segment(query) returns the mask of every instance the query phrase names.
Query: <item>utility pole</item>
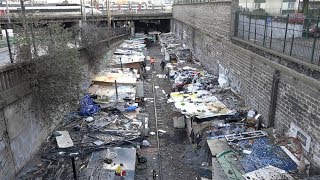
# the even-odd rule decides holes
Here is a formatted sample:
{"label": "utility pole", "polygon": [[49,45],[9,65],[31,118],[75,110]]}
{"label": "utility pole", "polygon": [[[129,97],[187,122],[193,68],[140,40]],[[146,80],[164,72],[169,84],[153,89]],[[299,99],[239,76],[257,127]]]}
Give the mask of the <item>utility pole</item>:
{"label": "utility pole", "polygon": [[86,23],[86,11],[85,0],[82,0],[83,4],[80,6],[85,6],[83,8],[84,20]]}
{"label": "utility pole", "polygon": [[10,18],[10,13],[8,5],[9,0],[6,0],[6,10],[8,22],[10,24],[11,23]]}
{"label": "utility pole", "polygon": [[5,27],[6,40],[7,40],[9,55],[11,64],[12,62],[13,64],[13,58],[12,54],[11,49],[10,41],[8,32],[7,25]]}
{"label": "utility pole", "polygon": [[80,0],[80,4],[81,18],[81,26],[83,22],[83,0]]}
{"label": "utility pole", "polygon": [[26,47],[28,56],[28,58],[32,58],[31,55],[31,51],[30,46],[31,48],[30,41],[28,31],[27,25],[28,27],[28,25],[26,21],[26,15],[25,11],[24,0],[20,0],[21,11],[22,17],[22,22],[24,30],[25,36],[26,41],[27,45],[23,47]]}
{"label": "utility pole", "polygon": [[110,0],[106,0],[107,15],[108,30],[110,33],[111,27],[111,21],[110,6]]}
{"label": "utility pole", "polygon": [[91,8],[91,13],[93,17],[93,2],[94,1],[90,0]]}

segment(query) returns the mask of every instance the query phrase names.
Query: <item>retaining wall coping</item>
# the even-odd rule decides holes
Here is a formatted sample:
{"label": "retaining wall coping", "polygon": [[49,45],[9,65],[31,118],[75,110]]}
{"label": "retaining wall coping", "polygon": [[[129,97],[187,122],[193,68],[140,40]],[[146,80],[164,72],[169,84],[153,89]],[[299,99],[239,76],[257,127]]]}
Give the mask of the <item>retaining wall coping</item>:
{"label": "retaining wall coping", "polygon": [[318,71],[320,72],[320,66],[313,64],[310,63],[288,55],[278,52],[274,50],[257,45],[251,42],[246,41],[237,37],[231,37],[231,41],[232,40],[238,41],[242,43],[247,44],[253,47],[266,52],[282,58],[298,64],[304,66],[305,66],[313,70]]}

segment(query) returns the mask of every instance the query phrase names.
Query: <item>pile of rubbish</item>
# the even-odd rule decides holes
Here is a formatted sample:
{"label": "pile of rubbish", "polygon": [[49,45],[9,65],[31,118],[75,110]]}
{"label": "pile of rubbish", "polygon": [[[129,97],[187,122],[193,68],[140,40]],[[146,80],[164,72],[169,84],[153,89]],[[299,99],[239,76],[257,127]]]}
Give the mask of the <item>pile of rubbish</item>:
{"label": "pile of rubbish", "polygon": [[130,67],[130,65],[139,64],[145,60],[146,46],[144,38],[136,38],[129,40],[125,40],[115,51],[110,62],[109,63],[110,66],[117,67],[122,66],[126,67]]}
{"label": "pile of rubbish", "polygon": [[[40,155],[42,159],[35,162],[44,165],[39,169],[32,169],[28,172],[24,174],[22,178],[32,178],[36,174],[45,174],[53,177],[57,177],[69,179],[73,177],[71,165],[69,159],[76,158],[77,162],[77,171],[84,176],[89,173],[87,166],[96,161],[91,154],[103,154],[112,150],[119,153],[124,153],[124,156],[115,156],[110,159],[101,157],[114,163],[108,170],[109,174],[114,175],[115,168],[120,166],[121,163],[125,163],[126,168],[131,167],[130,172],[127,168],[127,177],[134,177],[136,150],[142,145],[143,140],[142,136],[148,132],[148,115],[145,113],[140,113],[144,96],[143,89],[143,83],[139,80],[140,76],[139,72],[140,66],[125,67],[125,65],[140,64],[145,58],[144,54],[145,48],[144,40],[140,38],[136,39],[126,40],[115,52],[113,59],[114,64],[121,64],[121,68],[113,67],[112,64],[103,71],[92,78],[92,82],[85,95],[79,100],[79,111],[76,113],[70,113],[47,139],[43,146],[43,151]],[[43,163],[44,160],[51,163]],[[125,157],[130,158],[130,161]],[[68,161],[63,160],[68,159]]]}
{"label": "pile of rubbish", "polygon": [[166,56],[165,57],[165,60],[166,62],[175,63],[179,61],[180,63],[182,62],[186,62],[195,63],[193,62],[197,60],[196,59],[193,55],[190,49],[185,45],[180,43],[177,39],[173,33],[165,33],[160,35],[160,39],[161,51],[162,55]]}
{"label": "pile of rubbish", "polygon": [[92,95],[97,97],[95,101],[96,102],[101,104],[105,104],[119,102],[126,102],[130,100],[135,100],[137,92],[137,87],[142,85],[138,80],[140,76],[137,71],[137,70],[126,68],[121,69],[117,68],[111,68],[101,72],[92,79],[92,84],[89,88],[87,92]]}
{"label": "pile of rubbish", "polygon": [[[177,61],[171,61],[167,63],[168,77],[172,84],[172,91],[168,96],[168,103],[173,103],[176,111],[181,114],[173,118],[175,128],[186,128],[190,142],[195,143],[202,148],[208,147],[210,149],[213,159],[208,159],[208,163],[212,165],[213,179],[258,179],[262,177],[269,179],[295,179],[308,176],[310,166],[310,162],[304,158],[304,154],[302,148],[308,152],[308,142],[305,146],[298,138],[298,134],[294,129],[305,135],[305,139],[309,140],[308,135],[296,126],[291,129],[295,132],[289,132],[290,136],[281,136],[286,138],[273,137],[274,133],[269,134],[262,120],[262,116],[256,110],[245,107],[242,99],[237,94],[233,93],[232,89],[229,85],[228,78],[223,73],[216,76],[209,73],[193,59],[189,49],[175,38],[173,34],[162,34],[160,40],[163,54],[175,54]],[[217,169],[221,169],[221,172],[217,172]]]}

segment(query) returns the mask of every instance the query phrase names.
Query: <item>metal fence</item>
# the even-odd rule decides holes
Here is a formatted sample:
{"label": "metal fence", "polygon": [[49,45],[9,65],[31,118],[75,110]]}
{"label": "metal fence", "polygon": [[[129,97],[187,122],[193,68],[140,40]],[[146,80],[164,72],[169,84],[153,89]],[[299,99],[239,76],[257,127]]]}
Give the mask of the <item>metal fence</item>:
{"label": "metal fence", "polygon": [[[75,46],[73,47],[80,47],[85,46],[89,44],[99,43],[101,41],[111,39],[114,37],[120,36],[121,35],[130,34],[130,28],[124,27],[118,27],[112,28],[104,27],[92,26],[87,30],[87,34],[86,32],[82,32],[80,36],[82,35],[82,37],[79,37],[80,32],[80,28],[78,31],[74,30],[74,38],[70,44],[74,44]],[[14,36],[13,37],[9,37],[7,33],[8,38],[4,37],[1,37],[0,42],[0,67],[14,63],[16,60],[18,48],[17,49],[16,38],[17,34],[13,32]],[[1,86],[0,84],[0,88],[1,90]]]}
{"label": "metal fence", "polygon": [[247,41],[257,44],[288,55],[308,62],[313,64],[320,65],[320,28],[319,19],[311,18],[307,18],[300,14],[298,15],[283,15],[279,16],[259,15],[250,14],[242,13],[237,13],[235,21],[235,36]]}
{"label": "metal fence", "polygon": [[174,4],[186,4],[201,3],[216,2],[218,1],[216,0],[174,0]]}

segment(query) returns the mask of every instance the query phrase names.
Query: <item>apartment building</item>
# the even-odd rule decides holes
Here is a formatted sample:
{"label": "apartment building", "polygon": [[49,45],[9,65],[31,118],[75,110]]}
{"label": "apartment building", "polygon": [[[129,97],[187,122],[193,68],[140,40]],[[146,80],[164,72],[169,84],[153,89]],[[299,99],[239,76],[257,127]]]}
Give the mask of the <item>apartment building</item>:
{"label": "apartment building", "polygon": [[[239,5],[242,9],[246,9],[250,11],[261,9],[265,10],[267,14],[275,14],[273,15],[282,14],[293,13],[298,12],[298,9],[302,9],[302,0],[239,0]],[[318,7],[319,7],[320,1],[320,0],[310,0],[310,9],[314,9]]]}

